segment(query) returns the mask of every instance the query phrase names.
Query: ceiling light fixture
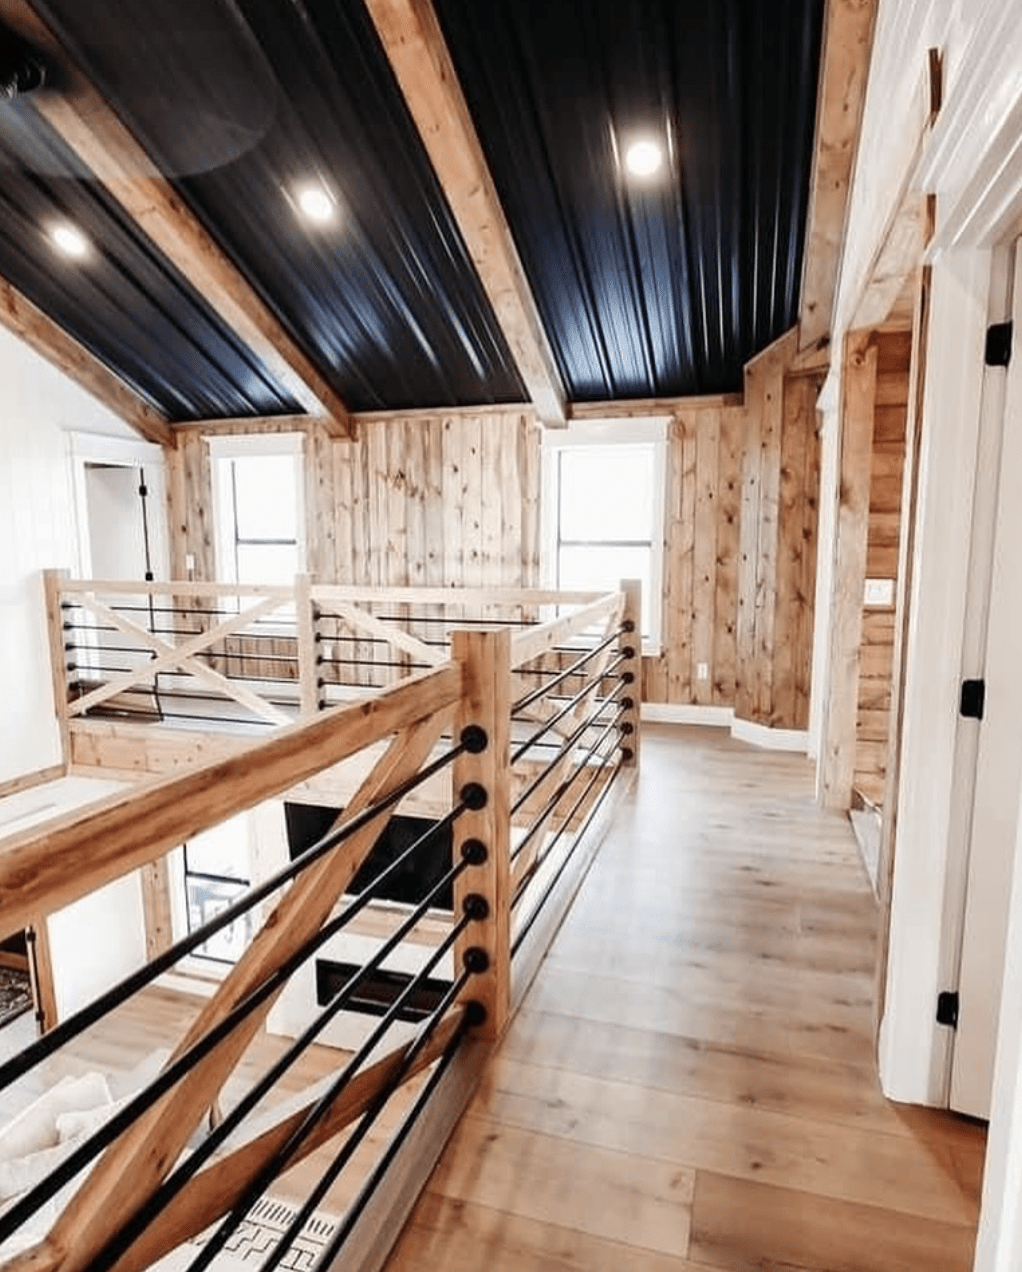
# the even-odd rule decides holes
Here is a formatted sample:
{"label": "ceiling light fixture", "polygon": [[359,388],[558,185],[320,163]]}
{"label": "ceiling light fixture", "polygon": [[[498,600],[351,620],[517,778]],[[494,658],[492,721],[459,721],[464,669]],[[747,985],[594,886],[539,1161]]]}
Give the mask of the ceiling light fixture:
{"label": "ceiling light fixture", "polygon": [[67,224],[60,224],[55,226],[50,230],[49,235],[51,241],[61,253],[73,259],[83,259],[89,252],[89,242],[85,235],[74,226]]}
{"label": "ceiling light fixture", "polygon": [[626,167],[631,174],[638,177],[648,177],[657,172],[663,163],[663,152],[661,146],[655,142],[648,140],[641,140],[632,143],[627,150],[625,158]]}
{"label": "ceiling light fixture", "polygon": [[333,219],[336,209],[334,201],[328,192],[321,185],[309,185],[302,188],[297,192],[296,199],[299,210],[305,218],[318,224],[325,224]]}

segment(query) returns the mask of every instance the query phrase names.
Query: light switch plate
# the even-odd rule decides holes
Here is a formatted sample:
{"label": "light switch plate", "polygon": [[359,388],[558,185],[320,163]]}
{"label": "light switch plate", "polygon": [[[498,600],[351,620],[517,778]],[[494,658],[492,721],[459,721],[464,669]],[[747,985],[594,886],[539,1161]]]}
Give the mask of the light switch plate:
{"label": "light switch plate", "polygon": [[867,579],[865,583],[864,604],[868,607],[892,607],[894,603],[894,579]]}

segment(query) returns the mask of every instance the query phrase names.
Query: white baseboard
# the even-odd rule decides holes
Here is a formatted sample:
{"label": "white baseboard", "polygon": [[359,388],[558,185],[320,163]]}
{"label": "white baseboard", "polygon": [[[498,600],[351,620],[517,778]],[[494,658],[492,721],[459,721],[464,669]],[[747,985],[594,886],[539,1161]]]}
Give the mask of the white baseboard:
{"label": "white baseboard", "polygon": [[730,727],[734,719],[734,710],[730,707],[689,704],[676,704],[644,702],[641,705],[641,721],[652,723],[689,724],[718,727]]}
{"label": "white baseboard", "polygon": [[809,748],[809,732],[804,730],[777,729],[735,718],[731,727],[732,736],[738,740],[767,749],[807,753]]}

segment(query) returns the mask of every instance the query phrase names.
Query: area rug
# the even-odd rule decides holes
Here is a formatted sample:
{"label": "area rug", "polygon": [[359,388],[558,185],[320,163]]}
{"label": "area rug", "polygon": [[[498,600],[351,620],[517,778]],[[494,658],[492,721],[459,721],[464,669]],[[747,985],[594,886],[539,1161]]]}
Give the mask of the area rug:
{"label": "area rug", "polygon": [[0,1029],[30,1009],[33,1004],[30,978],[28,972],[6,967],[0,967]]}

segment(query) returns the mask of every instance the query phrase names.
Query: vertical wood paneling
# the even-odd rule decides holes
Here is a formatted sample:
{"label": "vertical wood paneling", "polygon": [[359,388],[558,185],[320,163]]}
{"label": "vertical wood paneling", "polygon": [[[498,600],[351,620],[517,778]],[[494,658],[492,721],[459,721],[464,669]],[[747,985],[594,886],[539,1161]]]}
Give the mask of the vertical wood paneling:
{"label": "vertical wood paneling", "polygon": [[672,447],[671,464],[672,518],[669,544],[668,591],[672,622],[667,641],[667,676],[668,702],[692,702],[692,637],[695,534],[696,448],[696,416],[690,412],[681,412],[675,424],[675,443]]}
{"label": "vertical wood paneling", "polygon": [[[644,697],[653,702],[730,706],[741,684],[766,723],[802,728],[808,696],[818,459],[816,454],[815,384],[792,393],[778,366],[754,369],[748,406],[678,411],[669,431],[665,485],[663,633],[661,654],[643,660]],[[529,413],[495,410],[376,418],[361,425],[357,442],[329,442],[312,433],[307,450],[309,563],[318,575],[329,561],[340,581],[354,584],[476,586],[534,586],[540,582],[541,475],[539,433]],[[196,431],[183,433],[179,481],[171,481],[177,563],[187,550],[196,554],[196,577],[214,577],[207,450]],[[338,655],[368,657],[373,646],[363,642],[338,646]],[[769,384],[774,422],[763,423]],[[776,678],[783,691],[775,702],[770,687]],[[698,677],[699,664],[706,663],[707,678]],[[760,548],[773,537],[773,553]]]}
{"label": "vertical wood paneling", "polygon": [[821,754],[821,790],[826,807],[849,808],[854,778],[858,692],[861,651],[863,587],[866,575],[870,476],[878,351],[866,332],[847,337],[846,344],[841,431],[841,473],[835,554],[828,703]]}
{"label": "vertical wood paneling", "polygon": [[716,540],[716,568],[715,631],[716,649],[712,668],[713,702],[717,705],[731,705],[735,702],[737,612],[742,470],[742,450],[745,422],[744,409],[727,407],[720,413],[720,432]]}
{"label": "vertical wood paneling", "polygon": [[[883,404],[874,408],[866,573],[868,578],[889,579],[897,586],[903,471],[904,467],[911,339],[909,333],[880,333],[876,336],[878,400],[883,385]],[[858,692],[854,788],[876,805],[883,802],[889,741],[894,654],[894,608],[863,610]]]}
{"label": "vertical wood paneling", "polygon": [[713,701],[712,669],[716,630],[716,534],[718,514],[717,499],[720,429],[719,410],[702,410],[695,415],[696,451],[694,529],[693,536],[691,678],[693,700],[698,704],[708,705]]}

